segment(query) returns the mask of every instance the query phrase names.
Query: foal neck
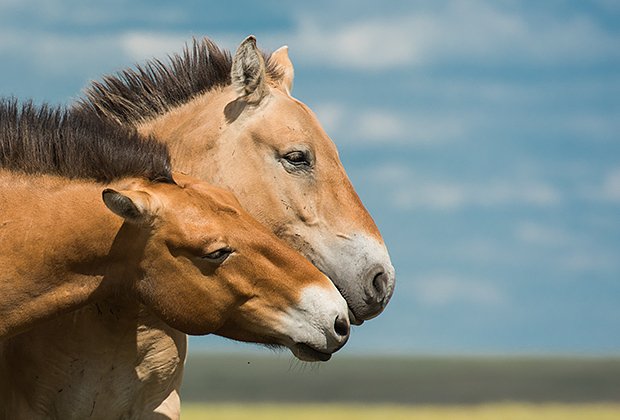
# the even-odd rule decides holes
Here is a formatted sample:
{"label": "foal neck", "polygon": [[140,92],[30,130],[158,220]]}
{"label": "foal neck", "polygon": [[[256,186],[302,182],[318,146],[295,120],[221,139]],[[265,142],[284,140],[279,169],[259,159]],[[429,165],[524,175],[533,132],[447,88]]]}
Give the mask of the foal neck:
{"label": "foal neck", "polygon": [[141,236],[130,226],[121,226],[121,221],[105,208],[101,199],[102,186],[86,182],[66,182],[53,177],[18,176],[0,173],[0,201],[2,208],[0,215],[0,266],[4,268],[0,273],[0,339],[19,333],[43,321],[74,310],[95,300],[104,298],[122,289],[118,279],[123,279],[125,284],[131,284],[139,254]]}

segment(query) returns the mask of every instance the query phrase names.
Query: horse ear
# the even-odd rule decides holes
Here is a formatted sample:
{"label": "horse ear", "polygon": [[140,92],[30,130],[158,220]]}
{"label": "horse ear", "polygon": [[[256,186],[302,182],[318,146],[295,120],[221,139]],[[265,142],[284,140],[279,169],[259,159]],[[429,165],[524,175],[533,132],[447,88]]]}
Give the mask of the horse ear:
{"label": "horse ear", "polygon": [[282,46],[271,55],[269,62],[274,64],[278,67],[281,72],[281,77],[276,81],[283,89],[286,93],[290,95],[292,90],[293,85],[294,73],[294,68],[288,54],[288,46]]}
{"label": "horse ear", "polygon": [[148,224],[153,218],[153,213],[150,204],[150,194],[140,191],[127,191],[119,192],[112,189],[105,189],[102,193],[102,197],[105,204],[112,212],[125,219],[127,222],[135,224]]}
{"label": "horse ear", "polygon": [[240,45],[237,50],[233,59],[231,74],[232,85],[237,91],[247,102],[254,103],[258,103],[265,95],[267,91],[265,63],[262,54],[258,49],[256,45],[256,38],[253,36],[248,36]]}

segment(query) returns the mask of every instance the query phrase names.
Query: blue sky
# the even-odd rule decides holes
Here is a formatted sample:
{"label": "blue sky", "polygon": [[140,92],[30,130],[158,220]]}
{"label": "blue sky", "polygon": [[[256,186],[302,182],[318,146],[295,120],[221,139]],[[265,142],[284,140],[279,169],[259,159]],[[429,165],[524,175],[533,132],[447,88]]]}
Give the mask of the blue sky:
{"label": "blue sky", "polygon": [[[313,108],[338,146],[353,183],[383,232],[397,270],[398,284],[393,300],[384,315],[355,330],[344,353],[620,353],[620,3],[613,1],[395,1],[237,2],[165,1],[104,2],[3,0],[0,4],[0,94],[56,103],[71,103],[88,81],[151,57],[179,51],[190,37],[207,35],[224,47],[233,48],[248,34],[256,34],[260,45],[271,51],[286,43],[296,68],[294,94]],[[248,346],[199,337],[191,342],[196,347],[243,350]]]}

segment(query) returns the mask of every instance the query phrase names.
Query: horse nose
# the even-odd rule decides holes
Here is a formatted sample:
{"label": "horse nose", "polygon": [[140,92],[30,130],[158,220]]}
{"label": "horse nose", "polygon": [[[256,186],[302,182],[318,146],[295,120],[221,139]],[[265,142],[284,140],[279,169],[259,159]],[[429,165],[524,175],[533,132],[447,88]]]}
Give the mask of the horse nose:
{"label": "horse nose", "polygon": [[375,265],[368,273],[366,280],[367,284],[365,289],[366,295],[365,302],[377,312],[375,315],[378,315],[388,303],[393,291],[395,278],[393,268],[380,265]]}
{"label": "horse nose", "polygon": [[381,270],[380,272],[376,273],[372,281],[372,291],[376,298],[377,302],[382,302],[385,297],[387,289],[387,285],[389,280],[387,274]]}
{"label": "horse nose", "polygon": [[345,339],[349,336],[350,326],[348,318],[343,316],[337,316],[334,325],[334,330],[337,336],[340,337],[344,337]]}
{"label": "horse nose", "polygon": [[348,340],[350,333],[350,322],[347,314],[343,314],[337,315],[333,324],[333,329],[331,335],[333,336],[331,352],[335,352],[345,345]]}

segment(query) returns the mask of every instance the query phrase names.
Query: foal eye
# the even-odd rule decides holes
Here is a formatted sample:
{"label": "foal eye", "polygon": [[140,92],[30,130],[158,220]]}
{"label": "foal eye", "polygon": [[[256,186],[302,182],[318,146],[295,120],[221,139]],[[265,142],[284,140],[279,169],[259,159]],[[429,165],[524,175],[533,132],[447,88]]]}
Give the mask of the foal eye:
{"label": "foal eye", "polygon": [[229,247],[225,247],[219,249],[215,251],[202,256],[202,259],[210,262],[219,264],[226,260],[229,257],[233,250]]}

